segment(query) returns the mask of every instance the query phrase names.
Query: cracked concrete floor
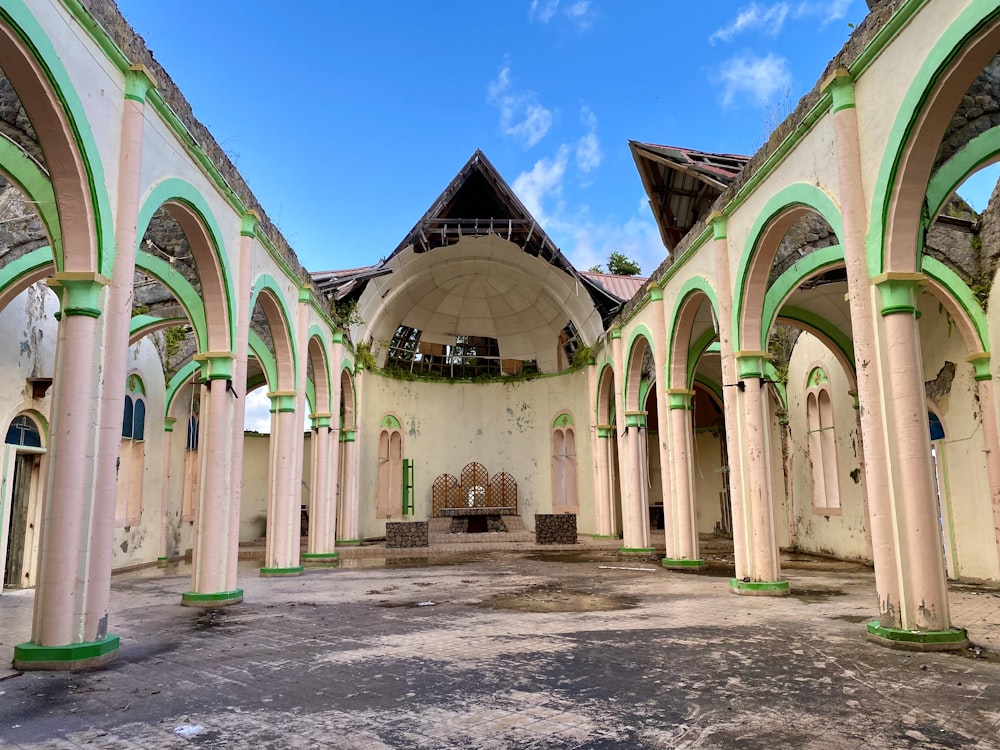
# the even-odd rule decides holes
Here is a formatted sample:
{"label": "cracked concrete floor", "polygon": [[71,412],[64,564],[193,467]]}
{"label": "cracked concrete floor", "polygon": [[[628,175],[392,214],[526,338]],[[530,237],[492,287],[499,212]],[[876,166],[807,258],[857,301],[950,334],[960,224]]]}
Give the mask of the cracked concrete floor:
{"label": "cracked concrete floor", "polygon": [[[959,654],[910,654],[868,644],[863,633],[874,603],[872,574],[860,567],[837,565],[785,570],[795,595],[784,599],[738,597],[728,593],[726,578],[669,572],[655,565],[607,556],[506,556],[497,554],[465,563],[422,561],[411,567],[323,569],[293,579],[259,579],[252,563],[240,569],[246,603],[222,610],[192,610],[178,605],[190,581],[184,571],[145,571],[113,580],[112,630],[122,637],[121,655],[103,669],[73,673],[0,673],[0,747],[47,748],[646,748],[1000,748],[1000,661]],[[0,657],[8,661],[13,644],[29,637],[31,592],[4,593],[0,610]],[[996,636],[991,619],[1000,611],[1000,592],[979,590],[952,593],[953,601],[979,616],[981,640]]]}

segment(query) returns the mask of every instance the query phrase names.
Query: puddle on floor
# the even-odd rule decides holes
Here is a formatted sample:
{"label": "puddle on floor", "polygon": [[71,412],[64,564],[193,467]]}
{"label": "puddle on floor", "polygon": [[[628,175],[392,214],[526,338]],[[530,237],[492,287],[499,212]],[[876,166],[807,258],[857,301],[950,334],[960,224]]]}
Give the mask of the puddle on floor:
{"label": "puddle on floor", "polygon": [[573,552],[571,553],[545,553],[526,555],[525,559],[542,562],[567,563],[606,563],[610,561],[618,561],[622,559],[619,555],[596,552]]}
{"label": "puddle on floor", "polygon": [[611,596],[547,587],[536,587],[524,591],[494,595],[483,600],[476,605],[488,609],[500,609],[524,612],[547,613],[589,612],[630,609],[638,606],[640,600],[636,597],[624,595]]}
{"label": "puddle on floor", "polygon": [[844,596],[846,592],[832,589],[799,589],[791,585],[789,596],[797,599],[805,603],[817,603],[824,602],[834,597]]}
{"label": "puddle on floor", "polygon": [[469,556],[465,557],[453,556],[439,557],[388,557],[341,558],[337,567],[341,569],[369,569],[448,567],[479,562],[483,562],[485,558]]}
{"label": "puddle on floor", "polygon": [[871,615],[835,615],[829,617],[831,619],[857,624],[868,622],[878,618]]}

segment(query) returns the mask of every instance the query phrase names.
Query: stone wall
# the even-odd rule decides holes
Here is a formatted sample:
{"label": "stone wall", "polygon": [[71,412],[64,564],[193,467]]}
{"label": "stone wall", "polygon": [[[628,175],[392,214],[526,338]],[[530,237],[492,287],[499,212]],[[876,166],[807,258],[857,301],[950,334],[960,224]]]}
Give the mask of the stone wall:
{"label": "stone wall", "polygon": [[535,514],[535,531],[537,544],[577,544],[577,514]]}
{"label": "stone wall", "polygon": [[425,547],[429,546],[429,525],[427,521],[421,522],[386,522],[386,548],[404,548]]}

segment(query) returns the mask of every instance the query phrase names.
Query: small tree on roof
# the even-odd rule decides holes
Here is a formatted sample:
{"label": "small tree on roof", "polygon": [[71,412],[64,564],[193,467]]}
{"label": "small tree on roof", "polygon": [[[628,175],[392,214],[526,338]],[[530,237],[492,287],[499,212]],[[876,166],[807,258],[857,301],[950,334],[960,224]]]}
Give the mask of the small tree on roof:
{"label": "small tree on roof", "polygon": [[630,259],[623,254],[618,252],[612,252],[609,259],[608,266],[608,272],[612,274],[628,276],[634,276],[641,273],[641,266],[635,261]]}

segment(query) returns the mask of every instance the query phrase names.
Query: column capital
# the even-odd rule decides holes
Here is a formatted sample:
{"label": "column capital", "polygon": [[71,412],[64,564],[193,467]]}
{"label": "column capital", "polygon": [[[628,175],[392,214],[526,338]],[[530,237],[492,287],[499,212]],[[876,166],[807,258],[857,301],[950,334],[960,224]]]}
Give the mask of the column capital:
{"label": "column capital", "polygon": [[712,211],[706,218],[707,223],[712,227],[713,233],[713,239],[718,240],[727,239],[727,221],[728,217],[720,211]]}
{"label": "column capital", "polygon": [[978,381],[991,380],[992,376],[990,369],[991,356],[989,352],[978,352],[967,357],[965,360],[974,366],[975,370],[974,380]]}
{"label": "column capital", "polygon": [[169,416],[164,418],[164,432],[172,432],[178,418]]}
{"label": "column capital", "polygon": [[651,301],[662,301],[664,297],[664,293],[662,288],[656,284],[652,284],[649,288],[649,296]]}
{"label": "column capital", "polygon": [[273,392],[268,392],[267,395],[271,402],[270,412],[296,412],[297,394],[295,391],[275,391]]}
{"label": "column capital", "polygon": [[692,397],[696,394],[694,390],[675,388],[665,390],[668,397],[668,408],[671,410],[679,409],[680,410],[690,410],[692,406]]}
{"label": "column capital", "polygon": [[332,414],[328,413],[315,413],[309,415],[312,422],[313,429],[330,428],[332,421]]}
{"label": "column capital", "polygon": [[125,98],[136,101],[144,105],[149,92],[157,88],[157,81],[150,71],[143,64],[132,64],[125,72]]}
{"label": "column capital", "polygon": [[871,283],[878,288],[881,295],[882,303],[880,312],[883,317],[892,314],[902,314],[916,315],[917,311],[916,300],[919,290],[929,282],[923,273],[903,272],[887,272],[871,279]]}
{"label": "column capital", "polygon": [[343,443],[350,443],[355,442],[356,436],[356,430],[347,430],[341,429],[340,434],[339,441]]}
{"label": "column capital", "polygon": [[617,325],[612,326],[609,332],[609,338],[613,340],[622,338],[622,331],[621,326]]}
{"label": "column capital", "polygon": [[832,104],[834,113],[844,109],[856,107],[854,88],[854,78],[848,69],[839,65],[821,84],[821,89],[825,94],[828,90],[832,97]]}
{"label": "column capital", "polygon": [[613,436],[615,429],[613,425],[596,425],[597,435],[598,438],[609,438]]}
{"label": "column capital", "polygon": [[733,354],[737,366],[740,379],[751,378],[758,378],[763,377],[765,369],[766,362],[772,358],[771,354],[765,351],[760,351],[753,350],[749,351],[738,351]]}
{"label": "column capital", "polygon": [[235,365],[235,356],[232,352],[222,351],[210,351],[193,355],[193,360],[200,363],[202,380],[206,381],[213,380],[233,380]]}
{"label": "column capital", "polygon": [[241,219],[241,235],[248,237],[255,237],[257,227],[260,221],[260,214],[255,210],[251,209],[244,213]]}
{"label": "column capital", "polygon": [[646,426],[647,411],[625,411],[625,420],[626,428],[632,427],[645,428]]}
{"label": "column capital", "polygon": [[311,290],[307,288],[299,289],[298,294],[298,303],[309,303],[313,300],[313,295]]}
{"label": "column capital", "polygon": [[100,296],[102,289],[110,283],[110,279],[98,273],[86,272],[58,272],[46,280],[46,284],[60,296],[60,314],[67,317],[74,316],[83,316],[97,318],[101,316]]}

